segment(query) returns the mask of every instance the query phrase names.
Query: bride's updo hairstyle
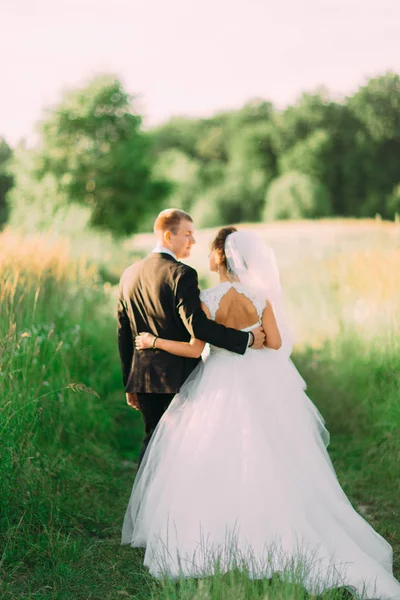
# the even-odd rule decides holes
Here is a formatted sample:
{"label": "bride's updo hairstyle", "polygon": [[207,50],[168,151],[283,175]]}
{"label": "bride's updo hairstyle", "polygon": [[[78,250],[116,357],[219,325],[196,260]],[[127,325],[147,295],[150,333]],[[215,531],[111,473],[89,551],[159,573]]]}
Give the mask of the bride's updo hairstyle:
{"label": "bride's updo hairstyle", "polygon": [[225,246],[226,238],[232,233],[237,232],[237,228],[230,226],[232,227],[225,227],[219,230],[211,246],[211,250],[217,252],[219,259],[219,265],[227,268],[227,261],[225,251]]}

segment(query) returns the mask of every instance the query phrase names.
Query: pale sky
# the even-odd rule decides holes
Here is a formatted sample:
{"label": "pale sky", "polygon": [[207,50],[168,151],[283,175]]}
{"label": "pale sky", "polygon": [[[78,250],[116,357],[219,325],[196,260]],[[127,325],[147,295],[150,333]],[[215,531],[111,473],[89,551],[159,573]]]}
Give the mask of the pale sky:
{"label": "pale sky", "polygon": [[337,98],[350,93],[370,77],[388,70],[400,72],[400,0],[67,0],[0,0],[0,133],[13,145],[22,137],[33,139],[34,124],[40,117],[43,109],[57,102],[64,88],[77,86],[95,74],[112,72],[120,76],[128,92],[139,96],[138,106],[148,125],[159,123],[174,115],[208,115],[220,110],[239,107],[253,97],[263,97],[282,107],[294,101],[302,91],[325,85]]}

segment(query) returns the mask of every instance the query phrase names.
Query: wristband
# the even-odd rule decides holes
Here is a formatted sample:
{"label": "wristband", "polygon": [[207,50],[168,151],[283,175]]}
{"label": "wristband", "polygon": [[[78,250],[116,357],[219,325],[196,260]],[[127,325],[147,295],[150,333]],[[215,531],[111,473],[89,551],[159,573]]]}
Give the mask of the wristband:
{"label": "wristband", "polygon": [[251,330],[249,333],[252,337],[252,339],[249,344],[249,347],[252,347],[254,345],[255,339],[254,333]]}
{"label": "wristband", "polygon": [[153,341],[152,348],[154,350],[156,350],[156,342],[159,336],[155,336]]}

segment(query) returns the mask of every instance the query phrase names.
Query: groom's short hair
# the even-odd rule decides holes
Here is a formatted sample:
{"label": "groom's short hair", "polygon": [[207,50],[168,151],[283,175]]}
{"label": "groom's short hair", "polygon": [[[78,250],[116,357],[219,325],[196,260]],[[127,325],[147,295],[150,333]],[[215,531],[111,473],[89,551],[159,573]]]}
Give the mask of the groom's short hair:
{"label": "groom's short hair", "polygon": [[192,217],[186,212],[180,209],[170,208],[164,210],[160,213],[155,221],[154,226],[154,233],[161,232],[170,231],[174,234],[176,234],[179,228],[179,226],[182,220],[186,220],[193,223]]}

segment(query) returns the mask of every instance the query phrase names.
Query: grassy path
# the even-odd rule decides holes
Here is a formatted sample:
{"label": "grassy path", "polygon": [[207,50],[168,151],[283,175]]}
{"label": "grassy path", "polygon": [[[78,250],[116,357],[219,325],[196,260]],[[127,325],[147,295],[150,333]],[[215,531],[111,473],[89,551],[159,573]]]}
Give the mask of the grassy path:
{"label": "grassy path", "polygon": [[[257,583],[248,584],[241,590],[242,580],[227,580],[218,592],[214,589],[210,580],[199,591],[192,582],[182,587],[160,586],[153,582],[142,565],[142,551],[119,546],[121,523],[133,480],[135,464],[132,459],[136,453],[141,433],[140,417],[124,407],[119,389],[111,392],[105,401],[116,423],[113,458],[104,460],[86,457],[88,461],[81,477],[81,482],[87,477],[86,486],[79,491],[70,507],[69,521],[62,527],[44,530],[28,541],[29,547],[23,561],[9,566],[2,576],[1,598],[14,599],[31,598],[37,600],[53,598],[59,600],[114,600],[120,598],[143,600],[150,598],[230,598],[234,588],[236,596],[265,598],[265,589]],[[397,573],[399,569],[400,549],[399,545],[400,521],[392,483],[381,479],[388,467],[380,454],[374,439],[349,434],[344,420],[330,423],[332,440],[330,452],[342,485],[354,504],[366,517],[372,525],[394,545]],[[320,400],[319,406],[326,405],[330,400],[333,382],[327,379],[325,369],[309,372],[310,393]],[[299,357],[297,362],[303,364],[302,373],[307,374],[308,357]],[[281,597],[277,590],[275,597]]]}

